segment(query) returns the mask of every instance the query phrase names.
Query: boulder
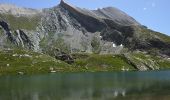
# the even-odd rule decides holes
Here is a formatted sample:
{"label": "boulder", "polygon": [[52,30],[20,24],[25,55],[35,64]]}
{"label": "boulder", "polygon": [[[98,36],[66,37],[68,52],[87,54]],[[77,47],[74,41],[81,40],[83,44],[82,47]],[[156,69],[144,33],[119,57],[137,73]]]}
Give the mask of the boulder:
{"label": "boulder", "polygon": [[74,60],[72,56],[66,53],[61,51],[58,49],[57,48],[55,52],[54,55],[55,53],[55,58],[63,61],[69,64],[75,63],[74,62]]}

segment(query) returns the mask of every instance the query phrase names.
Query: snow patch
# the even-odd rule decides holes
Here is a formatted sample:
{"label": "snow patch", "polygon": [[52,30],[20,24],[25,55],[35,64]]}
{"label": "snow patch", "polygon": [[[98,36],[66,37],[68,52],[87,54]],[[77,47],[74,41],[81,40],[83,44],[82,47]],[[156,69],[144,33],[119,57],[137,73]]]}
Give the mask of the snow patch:
{"label": "snow patch", "polygon": [[121,44],[120,47],[123,47],[123,44]]}
{"label": "snow patch", "polygon": [[117,45],[113,43],[113,47],[115,48],[116,46]]}

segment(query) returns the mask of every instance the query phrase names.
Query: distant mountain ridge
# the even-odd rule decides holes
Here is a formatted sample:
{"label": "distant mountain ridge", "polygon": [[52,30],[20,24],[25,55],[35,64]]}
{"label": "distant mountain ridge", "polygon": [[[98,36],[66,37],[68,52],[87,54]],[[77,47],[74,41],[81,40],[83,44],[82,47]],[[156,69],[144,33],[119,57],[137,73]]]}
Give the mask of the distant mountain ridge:
{"label": "distant mountain ridge", "polygon": [[28,8],[19,7],[13,4],[0,4],[0,11],[1,15],[2,13],[6,14],[5,13],[7,14],[18,15],[28,15],[26,16],[34,15],[41,12],[41,10],[39,10]]}

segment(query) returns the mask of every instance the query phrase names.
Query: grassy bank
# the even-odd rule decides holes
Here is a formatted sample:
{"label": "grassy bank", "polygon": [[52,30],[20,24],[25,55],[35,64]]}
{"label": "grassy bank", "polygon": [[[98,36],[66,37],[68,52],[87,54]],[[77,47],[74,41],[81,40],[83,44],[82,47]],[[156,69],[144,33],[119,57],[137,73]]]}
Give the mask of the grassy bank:
{"label": "grassy bank", "polygon": [[[46,73],[65,72],[87,72],[106,71],[131,71],[138,70],[135,65],[135,64],[143,66],[140,64],[146,64],[159,67],[159,69],[169,69],[170,67],[170,61],[168,60],[161,59],[161,58],[141,53],[135,53],[129,54],[131,59],[130,62],[123,54],[119,55],[108,55],[88,54],[72,54],[73,58],[76,59],[74,63],[70,65],[64,62],[43,54],[24,50],[2,50],[4,51],[0,51],[0,75],[13,75],[22,74],[20,75],[27,74],[41,74]],[[153,62],[155,63],[153,65],[152,61]]]}
{"label": "grassy bank", "polygon": [[43,73],[47,73],[54,70],[58,71],[63,70],[63,68],[71,66],[64,62],[57,60],[49,56],[42,54],[28,51],[18,50],[3,50],[5,51],[0,51],[0,73],[1,75],[12,74],[28,74]]}
{"label": "grassy bank", "polygon": [[105,55],[89,54],[73,54],[73,57],[76,59],[74,64],[72,65],[75,66],[77,68],[83,69],[91,71],[120,71],[124,69],[127,70],[135,70],[135,69],[132,65],[128,64],[128,63],[124,57],[122,56],[124,55]]}

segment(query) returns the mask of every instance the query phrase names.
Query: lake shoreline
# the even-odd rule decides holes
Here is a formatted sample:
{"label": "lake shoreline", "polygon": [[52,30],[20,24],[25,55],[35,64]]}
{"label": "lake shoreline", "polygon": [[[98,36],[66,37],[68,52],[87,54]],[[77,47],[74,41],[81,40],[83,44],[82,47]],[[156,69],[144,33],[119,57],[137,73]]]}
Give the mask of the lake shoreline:
{"label": "lake shoreline", "polygon": [[72,54],[70,55],[74,58],[74,62],[70,64],[45,54],[29,51],[25,50],[21,50],[15,49],[17,50],[6,50],[0,51],[0,76],[5,75],[14,75],[35,74],[55,73],[60,72],[107,72],[114,71],[112,72],[123,71],[123,72],[130,71],[137,71],[162,70],[168,70],[170,67],[170,61],[159,57],[154,57],[156,56],[146,54],[142,52],[136,52],[129,54],[115,54],[117,55],[109,54],[94,54],[80,53]]}

